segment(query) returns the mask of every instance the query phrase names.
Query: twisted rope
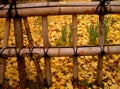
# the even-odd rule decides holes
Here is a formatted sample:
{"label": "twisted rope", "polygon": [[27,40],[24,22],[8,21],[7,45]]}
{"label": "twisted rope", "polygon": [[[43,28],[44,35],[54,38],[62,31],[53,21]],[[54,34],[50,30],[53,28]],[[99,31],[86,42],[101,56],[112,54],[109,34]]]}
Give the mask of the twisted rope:
{"label": "twisted rope", "polygon": [[108,11],[105,4],[110,4],[111,2],[111,0],[100,0],[100,2],[96,9],[96,13],[97,11],[99,15],[106,14],[108,13]]}

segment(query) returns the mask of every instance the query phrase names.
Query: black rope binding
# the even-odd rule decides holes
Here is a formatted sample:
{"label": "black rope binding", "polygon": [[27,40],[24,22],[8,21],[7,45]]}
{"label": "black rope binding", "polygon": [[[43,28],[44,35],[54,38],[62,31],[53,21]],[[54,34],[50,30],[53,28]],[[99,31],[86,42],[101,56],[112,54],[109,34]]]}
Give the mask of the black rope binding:
{"label": "black rope binding", "polygon": [[[108,59],[110,58],[109,55],[107,57],[105,50],[105,45],[103,45],[103,48],[100,46],[101,53],[99,54],[105,56],[107,60]],[[109,54],[109,53],[108,52],[108,54]]]}
{"label": "black rope binding", "polygon": [[31,59],[33,56],[33,49],[35,48],[31,47],[33,48],[29,48],[30,56]]}
{"label": "black rope binding", "polygon": [[9,2],[9,8],[7,14],[8,18],[12,18],[12,10],[14,6],[15,12],[15,17],[19,17],[19,13],[18,15],[16,4],[17,6],[16,0],[12,0],[12,2]]}
{"label": "black rope binding", "polygon": [[104,48],[106,47],[102,46],[104,47],[100,46],[99,46],[101,51],[100,55],[103,55],[104,57],[105,53]]}
{"label": "black rope binding", "polygon": [[17,47],[15,47],[16,57],[21,57],[20,54],[21,51],[23,47],[21,49],[20,47],[18,51],[17,52]]}
{"label": "black rope binding", "polygon": [[5,54],[3,54],[4,52],[8,47],[1,49],[3,51],[0,52],[0,56],[2,57],[6,57],[5,58],[9,56]]}
{"label": "black rope binding", "polygon": [[48,55],[49,46],[45,52],[45,48],[43,48],[44,53],[44,57],[47,58],[51,57]]}
{"label": "black rope binding", "polygon": [[30,55],[29,53],[30,57],[30,60],[33,60],[33,51],[35,47],[31,47],[33,48],[29,48],[29,49]]}
{"label": "black rope binding", "polygon": [[108,13],[108,11],[105,4],[110,4],[111,2],[110,1],[112,0],[100,0],[100,2],[96,9],[96,13],[97,11],[99,15],[106,14]]}
{"label": "black rope binding", "polygon": [[72,56],[77,57],[78,55],[77,53],[78,47],[76,47],[76,51],[74,47],[73,46],[74,55]]}
{"label": "black rope binding", "polygon": [[0,0],[0,5],[4,5],[1,7],[0,8],[1,9],[3,9],[8,3],[9,5],[9,0]]}

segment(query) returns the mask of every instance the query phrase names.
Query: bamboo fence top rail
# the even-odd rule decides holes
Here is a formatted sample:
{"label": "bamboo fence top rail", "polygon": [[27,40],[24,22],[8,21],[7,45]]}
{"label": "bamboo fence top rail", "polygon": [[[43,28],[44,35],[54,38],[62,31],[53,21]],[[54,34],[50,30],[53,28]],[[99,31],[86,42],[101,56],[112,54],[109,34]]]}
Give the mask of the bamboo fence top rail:
{"label": "bamboo fence top rail", "polygon": [[[32,16],[47,15],[65,15],[69,14],[67,15],[74,14],[96,14],[99,12],[96,12],[96,7],[98,6],[99,2],[40,2],[38,3],[31,3],[21,4],[17,4],[17,9],[20,16],[25,17]],[[112,1],[114,2],[110,2],[112,3],[105,5],[107,6],[108,14],[120,14],[120,2]],[[0,18],[6,18],[7,16],[7,14],[6,14],[9,8],[9,5],[7,5],[2,9],[0,9]],[[12,14],[14,18],[15,15],[15,10],[12,10]],[[0,5],[1,8],[4,5]]]}

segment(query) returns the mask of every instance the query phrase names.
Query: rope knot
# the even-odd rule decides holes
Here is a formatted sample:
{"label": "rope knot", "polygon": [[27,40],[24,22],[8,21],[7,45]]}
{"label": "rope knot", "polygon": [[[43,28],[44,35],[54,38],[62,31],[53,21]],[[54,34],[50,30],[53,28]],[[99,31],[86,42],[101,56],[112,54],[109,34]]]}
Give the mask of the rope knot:
{"label": "rope knot", "polygon": [[99,4],[96,9],[96,13],[97,11],[99,15],[103,15],[108,13],[108,11],[106,5],[106,4],[110,4],[111,2],[111,0],[101,0]]}
{"label": "rope knot", "polygon": [[9,2],[9,8],[7,14],[8,18],[12,18],[12,11],[14,5],[15,11],[15,17],[20,17],[17,11],[17,6],[16,8],[17,3],[16,0],[11,0],[13,1]]}

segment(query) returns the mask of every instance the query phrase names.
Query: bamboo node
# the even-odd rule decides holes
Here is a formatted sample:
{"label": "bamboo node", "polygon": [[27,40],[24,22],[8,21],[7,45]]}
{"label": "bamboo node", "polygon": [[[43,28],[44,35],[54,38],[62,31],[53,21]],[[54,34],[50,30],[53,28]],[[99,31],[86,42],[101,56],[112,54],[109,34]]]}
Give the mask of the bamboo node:
{"label": "bamboo node", "polygon": [[77,29],[77,27],[72,27],[73,29]]}

